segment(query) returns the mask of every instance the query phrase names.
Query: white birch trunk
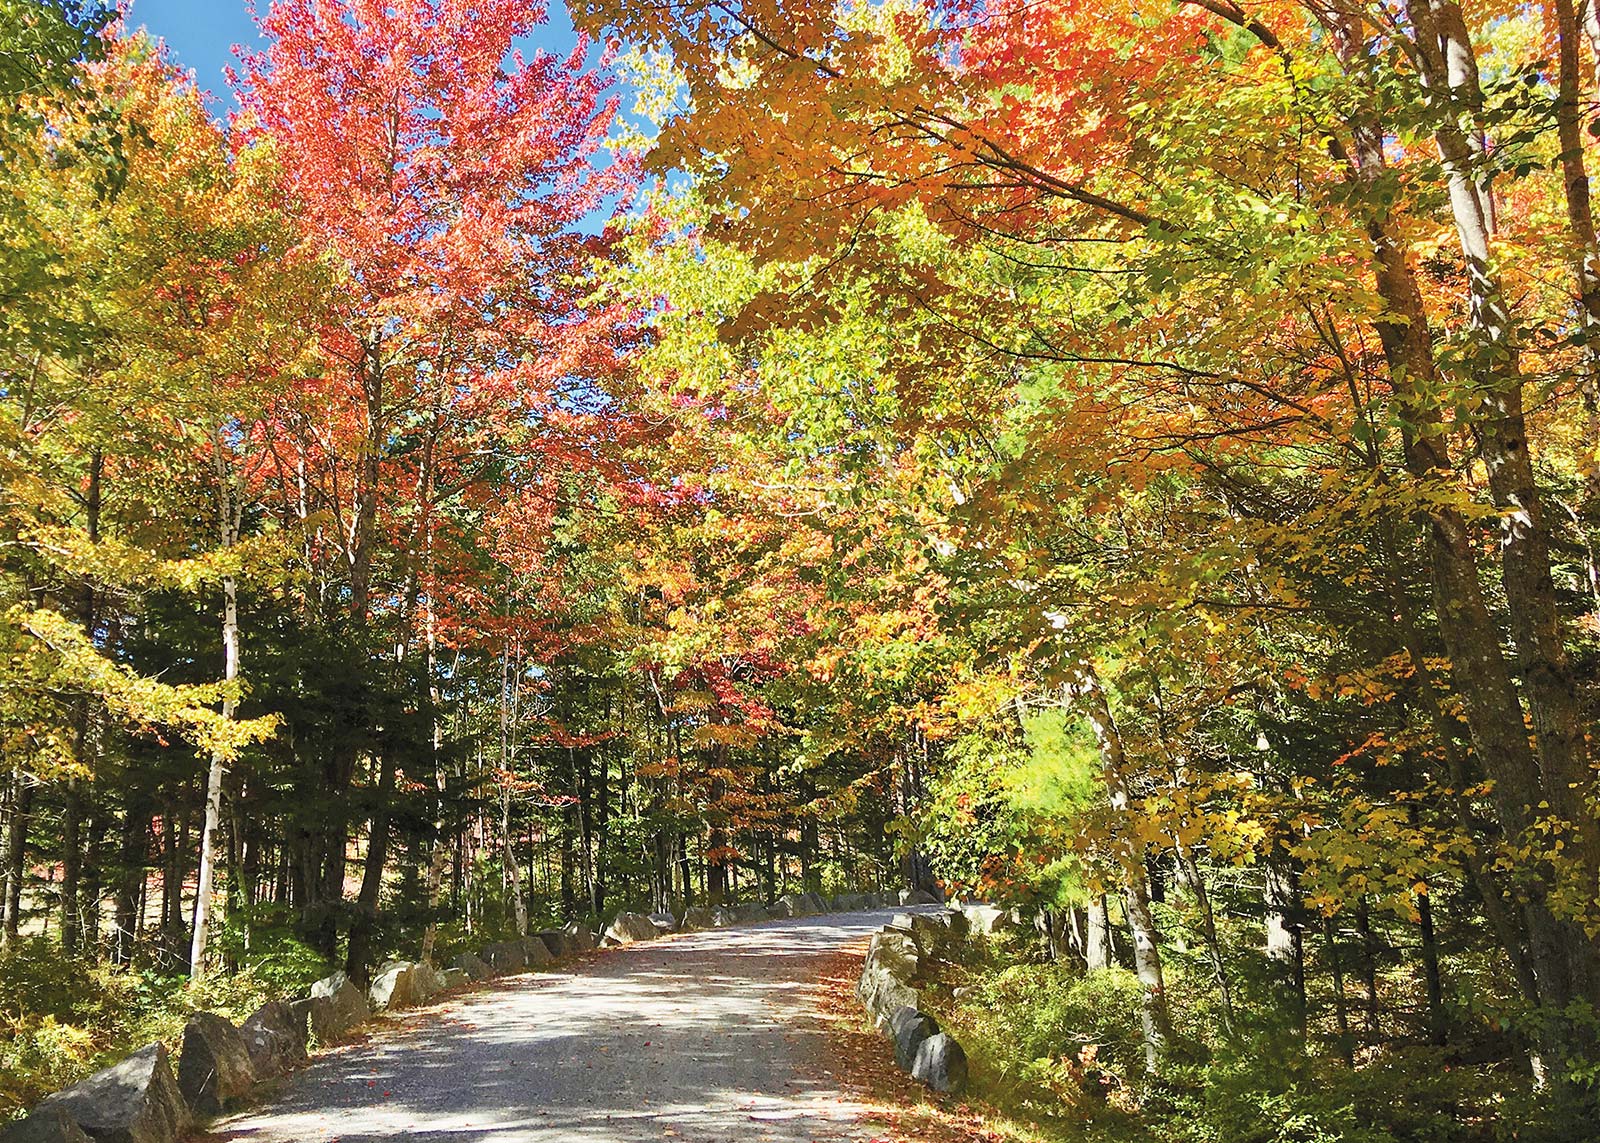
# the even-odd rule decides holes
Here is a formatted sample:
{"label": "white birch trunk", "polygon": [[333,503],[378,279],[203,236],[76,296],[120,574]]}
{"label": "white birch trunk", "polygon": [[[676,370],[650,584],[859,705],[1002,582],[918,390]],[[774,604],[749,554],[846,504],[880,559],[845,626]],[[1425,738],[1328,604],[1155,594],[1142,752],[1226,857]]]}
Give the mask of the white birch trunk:
{"label": "white birch trunk", "polygon": [[[191,983],[200,981],[204,973],[214,891],[217,835],[221,819],[222,790],[226,773],[226,759],[220,751],[213,749],[208,774],[189,965]],[[242,512],[240,503],[224,453],[225,446],[219,432],[213,432],[214,466],[218,480],[220,534],[223,550],[230,550],[238,543]],[[224,609],[222,627],[225,682],[232,684],[239,675],[239,633],[236,577],[230,574],[223,578]],[[222,712],[224,719],[232,720],[236,704],[230,693],[223,699]]]}

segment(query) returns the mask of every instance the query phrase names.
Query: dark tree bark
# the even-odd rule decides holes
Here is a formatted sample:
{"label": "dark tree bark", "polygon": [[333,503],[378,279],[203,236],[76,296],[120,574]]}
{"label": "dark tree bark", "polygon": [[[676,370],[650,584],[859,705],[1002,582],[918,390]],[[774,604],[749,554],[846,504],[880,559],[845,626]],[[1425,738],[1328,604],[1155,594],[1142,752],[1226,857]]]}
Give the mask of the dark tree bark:
{"label": "dark tree bark", "polygon": [[1430,894],[1424,893],[1419,896],[1417,906],[1427,1006],[1429,1041],[1438,1046],[1444,1046],[1447,1042],[1448,1028],[1443,1000],[1443,985]]}
{"label": "dark tree bark", "polygon": [[1338,1050],[1347,1068],[1354,1068],[1354,1054],[1348,1014],[1348,1000],[1345,990],[1345,980],[1337,931],[1332,917],[1325,917],[1322,926],[1330,976],[1332,985]]}
{"label": "dark tree bark", "polygon": [[4,858],[4,892],[0,907],[0,947],[9,947],[17,940],[20,926],[28,840],[34,797],[34,783],[17,765],[12,770],[12,797],[5,839]]}
{"label": "dark tree bark", "polygon": [[115,904],[115,930],[112,943],[112,960],[123,967],[132,963],[136,944],[150,852],[150,821],[149,804],[142,791],[130,791],[119,831],[118,869],[114,894]]}
{"label": "dark tree bark", "polygon": [[390,822],[396,767],[387,749],[380,749],[377,760],[377,781],[362,879],[351,924],[344,970],[354,980],[366,984],[373,954],[383,876],[389,847]]}

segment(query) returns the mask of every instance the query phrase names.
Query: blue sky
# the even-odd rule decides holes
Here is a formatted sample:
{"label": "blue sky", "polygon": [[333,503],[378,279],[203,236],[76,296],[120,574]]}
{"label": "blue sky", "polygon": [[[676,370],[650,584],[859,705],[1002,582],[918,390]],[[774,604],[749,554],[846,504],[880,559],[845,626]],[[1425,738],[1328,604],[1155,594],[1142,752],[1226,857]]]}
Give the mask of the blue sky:
{"label": "blue sky", "polygon": [[[253,49],[260,46],[253,20],[247,12],[246,0],[133,0],[129,22],[132,27],[141,25],[165,41],[178,61],[195,72],[198,85],[224,101],[231,101],[222,68],[234,62],[231,47],[237,43]],[[552,0],[549,22],[534,39],[517,45],[525,51],[538,47],[561,52],[569,51],[576,41],[563,0]],[[257,0],[258,6],[265,8],[269,0]]]}

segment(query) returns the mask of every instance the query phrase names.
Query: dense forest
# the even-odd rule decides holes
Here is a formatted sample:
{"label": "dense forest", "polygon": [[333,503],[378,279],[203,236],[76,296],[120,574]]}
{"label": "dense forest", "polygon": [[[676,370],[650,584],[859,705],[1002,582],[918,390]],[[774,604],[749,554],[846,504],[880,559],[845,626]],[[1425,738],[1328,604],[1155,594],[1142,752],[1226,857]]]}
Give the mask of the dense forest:
{"label": "dense forest", "polygon": [[[546,13],[518,0],[276,0],[259,8],[264,50],[240,55],[229,100],[208,98],[161,46],[96,2],[0,0],[0,1032],[0,1118],[106,1057],[184,996],[258,995],[547,923],[818,891],[923,888],[1016,909],[1028,935],[978,981],[1006,1097],[1076,1131],[1195,1141],[1587,1140],[1600,1131],[1600,795],[1594,773],[1600,603],[1600,251],[1586,167],[1600,148],[1600,18],[1587,0],[878,0],[586,0],[571,56],[520,50]],[[1123,1119],[1096,1118],[1106,1069]]]}

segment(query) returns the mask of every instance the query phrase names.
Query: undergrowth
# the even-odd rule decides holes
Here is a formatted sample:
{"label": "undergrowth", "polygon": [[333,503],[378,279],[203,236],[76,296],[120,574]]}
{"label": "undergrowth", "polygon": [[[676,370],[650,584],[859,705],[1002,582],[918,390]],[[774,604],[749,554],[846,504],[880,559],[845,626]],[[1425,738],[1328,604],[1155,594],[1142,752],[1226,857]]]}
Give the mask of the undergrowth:
{"label": "undergrowth", "polygon": [[290,937],[257,934],[248,950],[224,936],[219,950],[237,961],[237,972],[215,972],[192,986],[186,977],[166,975],[147,967],[117,968],[81,959],[64,959],[56,942],[43,938],[27,939],[0,953],[0,1123],[19,1116],[39,1100],[159,1039],[175,1051],[190,1013],[199,1010],[215,1012],[238,1024],[266,1001],[294,995],[327,971],[324,961]]}
{"label": "undergrowth", "polygon": [[[1401,1042],[1347,1063],[1337,1055],[1315,1050],[1284,1026],[1238,1023],[1230,1037],[1218,1016],[1188,1002],[1174,1009],[1198,1014],[1177,1029],[1173,1050],[1158,1080],[1145,1071],[1139,1015],[1139,983],[1132,973],[1118,967],[1087,975],[1070,966],[1016,959],[1018,951],[975,942],[964,963],[949,965],[923,999],[968,1051],[972,1095],[1038,1125],[1041,1139],[1070,1143],[1593,1143],[1596,1127],[1532,1089],[1529,1078],[1503,1066],[1463,1064],[1443,1048]],[[1179,972],[1168,982],[1173,992],[1204,986]]]}

